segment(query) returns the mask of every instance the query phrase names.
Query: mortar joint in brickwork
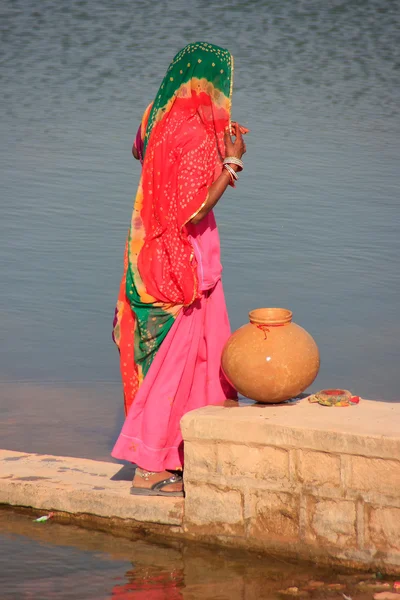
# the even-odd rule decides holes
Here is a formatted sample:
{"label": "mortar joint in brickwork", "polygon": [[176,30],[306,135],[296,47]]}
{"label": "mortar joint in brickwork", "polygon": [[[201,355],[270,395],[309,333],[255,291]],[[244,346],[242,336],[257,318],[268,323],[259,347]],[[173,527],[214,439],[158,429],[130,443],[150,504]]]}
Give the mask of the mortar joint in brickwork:
{"label": "mortar joint in brickwork", "polygon": [[297,457],[298,450],[296,449],[290,449],[288,454],[289,458],[289,478],[291,482],[296,482],[298,479],[298,455]]}
{"label": "mortar joint in brickwork", "polygon": [[365,518],[364,516],[365,506],[364,502],[362,498],[358,498],[356,505],[356,525],[357,545],[359,549],[363,550],[365,546]]}
{"label": "mortar joint in brickwork", "polygon": [[258,479],[247,476],[227,476],[209,473],[207,477],[194,479],[189,476],[184,480],[190,483],[195,483],[199,482],[208,484],[212,484],[219,487],[223,486],[227,489],[238,490],[236,491],[245,492],[251,490],[255,492],[258,491],[266,493],[270,492],[284,492],[293,493],[300,490],[300,486],[295,482],[291,482],[287,479],[275,480]]}
{"label": "mortar joint in brickwork", "polygon": [[340,457],[340,470],[341,488],[346,492],[347,488],[348,490],[351,474],[351,460],[349,455],[343,454]]}
{"label": "mortar joint in brickwork", "polygon": [[300,540],[305,540],[306,536],[306,533],[308,525],[308,505],[307,496],[301,493],[299,504],[299,536]]}
{"label": "mortar joint in brickwork", "polygon": [[224,483],[218,482],[216,483],[209,480],[205,482],[204,481],[188,480],[185,487],[188,487],[188,485],[195,487],[208,488],[208,489],[220,492],[237,492],[241,495],[242,493],[240,489],[236,488]]}

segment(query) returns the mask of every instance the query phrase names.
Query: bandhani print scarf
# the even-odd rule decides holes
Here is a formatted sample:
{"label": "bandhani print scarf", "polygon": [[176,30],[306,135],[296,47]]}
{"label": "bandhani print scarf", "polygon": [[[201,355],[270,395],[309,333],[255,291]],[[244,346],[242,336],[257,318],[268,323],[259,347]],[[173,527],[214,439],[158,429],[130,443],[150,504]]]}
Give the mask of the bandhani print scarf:
{"label": "bandhani print scarf", "polygon": [[[191,305],[200,295],[197,277],[197,265],[185,225],[199,212],[206,202],[208,189],[221,171],[224,154],[224,130],[230,123],[231,93],[233,74],[233,58],[228,51],[207,43],[199,42],[187,46],[176,55],[169,67],[153,103],[145,111],[141,126],[143,141],[143,165],[125,250],[124,269],[115,313],[113,338],[119,348],[126,414],[160,346],[183,307]],[[194,118],[200,118],[202,126],[197,135],[187,135],[187,124]]]}

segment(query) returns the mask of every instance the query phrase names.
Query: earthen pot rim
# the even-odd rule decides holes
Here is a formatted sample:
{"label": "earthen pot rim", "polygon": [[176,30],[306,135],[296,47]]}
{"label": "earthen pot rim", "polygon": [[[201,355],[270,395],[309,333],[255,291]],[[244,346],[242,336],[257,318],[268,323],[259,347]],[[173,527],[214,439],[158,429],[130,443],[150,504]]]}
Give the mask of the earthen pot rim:
{"label": "earthen pot rim", "polygon": [[287,324],[291,322],[293,314],[289,309],[275,307],[271,308],[261,308],[255,309],[249,312],[249,319],[251,323],[258,325],[282,325]]}

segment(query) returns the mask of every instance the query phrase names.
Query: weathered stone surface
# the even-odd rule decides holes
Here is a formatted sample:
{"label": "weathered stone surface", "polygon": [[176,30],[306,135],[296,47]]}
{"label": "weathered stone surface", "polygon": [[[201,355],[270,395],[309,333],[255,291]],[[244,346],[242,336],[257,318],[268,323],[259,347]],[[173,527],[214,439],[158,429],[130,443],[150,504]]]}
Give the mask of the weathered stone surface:
{"label": "weathered stone surface", "polygon": [[377,492],[391,496],[400,497],[400,460],[389,460],[378,458],[368,458],[361,456],[352,456],[350,462],[350,469],[348,485],[353,489],[371,492]]}
{"label": "weathered stone surface", "polygon": [[347,587],[343,584],[341,583],[332,583],[326,585],[326,589],[332,591],[338,591],[343,590]]}
{"label": "weathered stone surface", "polygon": [[357,587],[358,587],[364,590],[377,591],[388,590],[391,588],[391,584],[387,582],[377,581],[370,581],[366,580],[368,581],[361,581],[357,583]]}
{"label": "weathered stone surface", "polygon": [[286,541],[297,540],[299,535],[299,497],[285,492],[280,493],[265,491],[264,492],[256,491],[252,494],[246,495],[245,501],[248,524],[247,534],[249,538],[265,539],[266,538],[271,541]]}
{"label": "weathered stone surface", "polygon": [[121,470],[121,465],[92,460],[21,453],[0,449],[0,503],[16,506],[21,506],[72,513],[85,513],[105,517],[116,517],[144,522],[174,525],[181,525],[183,512],[183,498],[142,497],[130,495],[131,475],[123,479],[114,479]]}
{"label": "weathered stone surface", "polygon": [[371,506],[367,508],[368,519],[367,517],[367,528],[369,535],[370,542],[378,549],[385,551],[390,549],[400,551],[400,508]]}
{"label": "weathered stone surface", "polygon": [[308,500],[309,522],[306,534],[306,540],[327,544],[332,544],[343,548],[352,547],[356,547],[356,507],[354,503],[346,500],[331,500],[315,499],[311,496]]}
{"label": "weathered stone surface", "polygon": [[184,440],[208,440],[251,445],[265,445],[279,447],[294,447],[330,453],[346,453],[355,455],[395,459],[400,456],[400,403],[388,403],[362,399],[359,405],[350,409],[331,409],[315,404],[311,404],[305,399],[295,405],[265,406],[256,405],[237,408],[229,408],[218,406],[209,406],[186,414],[181,422]]}
{"label": "weathered stone surface", "polygon": [[216,471],[217,465],[217,454],[216,445],[212,443],[198,443],[191,441],[185,442],[185,470],[188,478],[196,478],[197,473],[212,473]]}
{"label": "weathered stone surface", "polygon": [[325,586],[325,582],[321,581],[314,580],[310,580],[307,584],[307,585],[304,589],[308,591],[316,590]]}
{"label": "weathered stone surface", "polygon": [[189,484],[186,490],[186,494],[184,524],[185,530],[189,532],[200,531],[206,535],[220,534],[225,535],[244,535],[245,531],[244,526],[242,503],[242,495],[237,491],[220,489],[214,486]]}
{"label": "weathered stone surface", "polygon": [[218,459],[217,472],[227,477],[251,477],[257,479],[276,480],[289,479],[289,454],[288,450],[266,446],[252,447],[235,444],[220,444],[218,447]]}
{"label": "weathered stone surface", "polygon": [[298,454],[298,479],[303,483],[314,486],[326,486],[339,487],[341,483],[340,464],[340,456],[321,452],[317,452],[304,450],[300,450]]}

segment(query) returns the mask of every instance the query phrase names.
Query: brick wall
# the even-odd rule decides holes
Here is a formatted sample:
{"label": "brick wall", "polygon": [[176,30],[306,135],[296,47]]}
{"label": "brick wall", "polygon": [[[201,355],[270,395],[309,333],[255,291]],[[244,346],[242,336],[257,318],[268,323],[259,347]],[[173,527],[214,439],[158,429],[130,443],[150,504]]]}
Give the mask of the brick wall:
{"label": "brick wall", "polygon": [[[378,567],[383,570],[400,572],[400,459],[397,442],[393,449],[394,457],[389,458],[388,441],[381,445],[385,458],[369,455],[376,451],[380,444],[367,444],[362,435],[342,443],[347,452],[341,452],[340,435],[335,431],[334,452],[317,451],[318,439],[310,432],[308,444],[306,435],[299,436],[295,429],[291,440],[288,431],[284,432],[287,446],[270,442],[283,437],[277,428],[264,428],[265,444],[259,443],[260,433],[256,425],[252,436],[252,423],[247,419],[243,424],[247,433],[238,432],[237,439],[230,439],[231,423],[225,427],[222,418],[218,424],[221,428],[219,440],[215,419],[211,429],[207,425],[207,411],[204,418],[194,426],[192,413],[184,424],[185,446],[185,488],[186,492],[184,526],[186,534],[222,541],[228,544],[262,549],[324,562],[334,562],[357,566]],[[240,426],[240,411],[232,408],[238,426]],[[348,451],[364,450],[364,454],[353,454]]]}

